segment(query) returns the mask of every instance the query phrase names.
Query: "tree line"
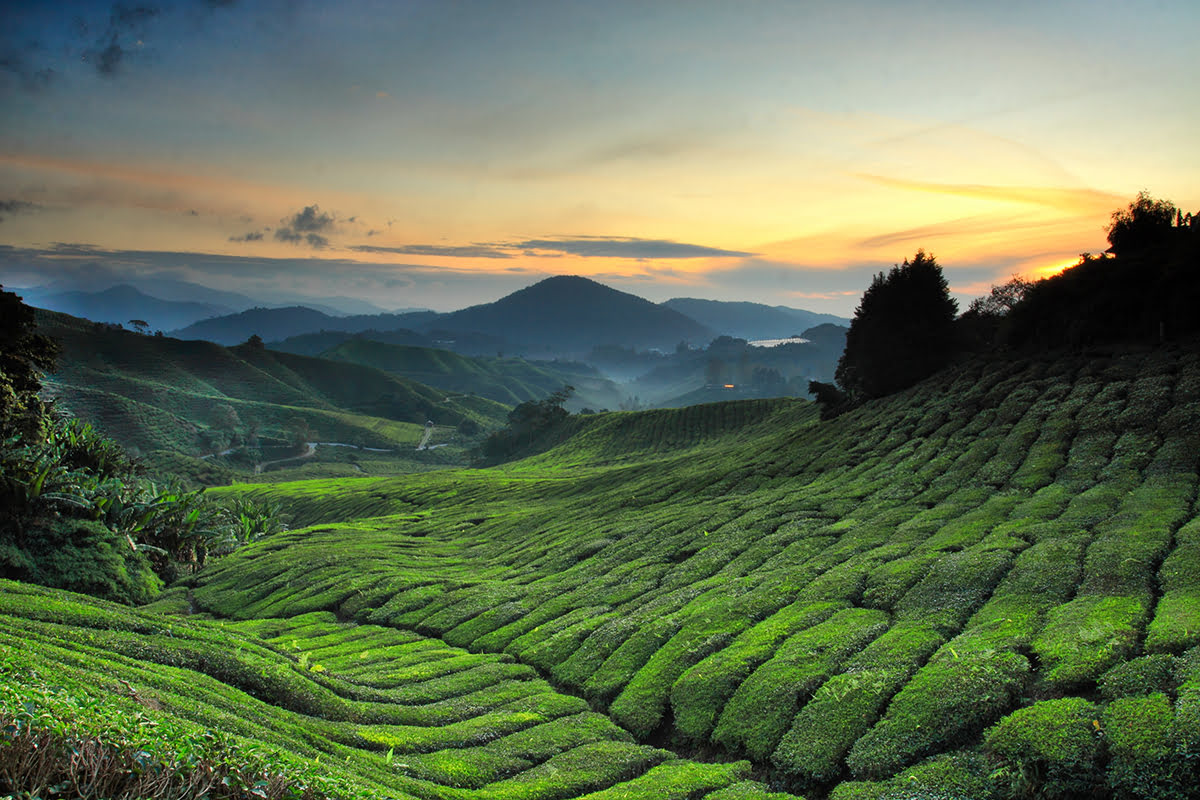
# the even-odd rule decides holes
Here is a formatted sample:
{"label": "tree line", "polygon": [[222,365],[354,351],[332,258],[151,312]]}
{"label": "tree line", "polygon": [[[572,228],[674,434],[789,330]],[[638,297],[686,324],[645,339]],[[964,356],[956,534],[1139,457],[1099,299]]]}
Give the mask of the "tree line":
{"label": "tree line", "polygon": [[1113,213],[1107,231],[1108,249],[1099,255],[1083,253],[1075,266],[1037,282],[1016,277],[972,302],[961,316],[937,259],[921,250],[886,273],[878,272],[857,306],[833,383],[811,382],[808,387],[828,419],[869,400],[897,392],[931,375],[962,354],[1053,350],[1118,344],[1165,342],[1200,332],[1200,214],[1185,213],[1170,202],[1141,193],[1128,206]]}

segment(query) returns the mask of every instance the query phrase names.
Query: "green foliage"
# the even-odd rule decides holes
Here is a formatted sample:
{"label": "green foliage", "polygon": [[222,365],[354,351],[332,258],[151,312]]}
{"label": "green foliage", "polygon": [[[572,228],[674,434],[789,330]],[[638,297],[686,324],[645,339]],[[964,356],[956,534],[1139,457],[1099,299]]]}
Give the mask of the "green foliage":
{"label": "green foliage", "polygon": [[18,434],[35,437],[45,424],[47,409],[37,394],[41,386],[40,378],[43,372],[53,369],[60,348],[51,338],[35,332],[36,322],[33,309],[23,303],[17,294],[5,291],[0,285],[0,441]]}
{"label": "green foliage", "polygon": [[136,466],[116,444],[76,420],[56,420],[37,438],[15,436],[0,445],[0,576],[64,588],[130,603],[147,603],[165,582],[202,567],[211,555],[222,555],[249,541],[283,528],[278,507],[240,498],[227,507],[209,504],[199,491],[186,492],[175,486],[161,487],[140,477]]}
{"label": "green foliage", "polygon": [[565,386],[541,400],[524,402],[516,406],[508,415],[508,426],[492,433],[479,447],[479,461],[484,464],[495,464],[522,455],[529,455],[553,443],[553,437],[561,431],[569,415],[563,405],[575,389],[571,386]]}
{"label": "green foliage", "polygon": [[1100,765],[1103,747],[1100,711],[1094,704],[1076,696],[1043,701],[1012,713],[988,730],[985,737],[985,748],[1002,763],[996,776],[998,782],[1006,783],[1012,795],[1051,798],[1069,798],[1093,795],[1103,780]]}

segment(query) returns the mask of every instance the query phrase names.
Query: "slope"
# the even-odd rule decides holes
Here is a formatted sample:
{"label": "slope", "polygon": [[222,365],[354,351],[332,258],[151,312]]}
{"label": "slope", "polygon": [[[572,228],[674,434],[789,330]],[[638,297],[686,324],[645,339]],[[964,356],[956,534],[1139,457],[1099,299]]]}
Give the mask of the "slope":
{"label": "slope", "polygon": [[195,456],[227,447],[231,441],[273,440],[283,445],[299,437],[385,448],[415,444],[427,420],[451,427],[466,423],[482,428],[500,425],[508,409],[484,398],[447,398],[444,392],[367,367],[247,347],[226,348],[206,341],[183,341],[167,337],[145,336],[50,312],[40,312],[39,330],[61,341],[63,348],[57,371],[48,379],[48,389],[75,414],[96,424],[110,436],[144,454],[159,451]]}
{"label": "slope", "polygon": [[[1200,428],[1200,353],[1188,347],[1013,361],[973,360],[898,395],[821,424],[801,400],[721,405],[586,418],[574,440],[540,456],[498,469],[249,489],[293,507],[303,528],[246,549],[194,579],[194,602],[215,614],[244,620],[332,610],[345,619],[433,636],[478,653],[505,653],[593,703],[641,741],[751,761],[775,786],[836,797],[888,797],[920,787],[978,797],[1013,797],[1021,779],[1046,782],[1067,769],[1097,798],[1143,792],[1185,798],[1200,747],[1195,731],[1200,712],[1200,517],[1196,507]],[[1081,750],[1036,754],[1046,726],[1082,738]]]}
{"label": "slope", "polygon": [[564,362],[534,364],[523,359],[471,358],[447,350],[382,343],[363,338],[354,338],[346,341],[321,354],[322,358],[359,364],[372,367],[454,393],[475,394],[509,405],[542,398],[566,385],[574,386],[578,405],[597,407],[617,406],[622,398],[619,388],[583,364]]}

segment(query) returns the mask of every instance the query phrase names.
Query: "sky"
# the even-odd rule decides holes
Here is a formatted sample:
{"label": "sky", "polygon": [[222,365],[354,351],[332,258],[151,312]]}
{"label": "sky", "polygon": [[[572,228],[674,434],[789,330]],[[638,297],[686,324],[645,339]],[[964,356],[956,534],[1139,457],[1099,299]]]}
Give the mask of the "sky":
{"label": "sky", "polygon": [[420,0],[177,0],[173,2],[0,2],[0,281],[8,286],[66,285],[160,275],[247,294],[359,298],[382,308],[419,307],[449,310],[492,300],[554,274],[582,275],[653,300],[681,297],[756,301],[850,316],[872,276],[923,249],[937,257],[961,306],[1012,275],[1045,276],[1105,247],[1108,217],[1144,190],[1190,211],[1200,210],[1200,47],[1200,5],[1193,0],[814,2],[771,0]]}

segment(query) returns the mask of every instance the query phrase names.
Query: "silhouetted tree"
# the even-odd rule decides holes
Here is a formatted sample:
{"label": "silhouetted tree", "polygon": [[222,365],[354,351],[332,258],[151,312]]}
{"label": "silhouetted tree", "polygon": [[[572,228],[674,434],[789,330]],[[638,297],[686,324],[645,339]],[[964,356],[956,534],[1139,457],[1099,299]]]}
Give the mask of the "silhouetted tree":
{"label": "silhouetted tree", "polygon": [[4,291],[0,285],[0,440],[18,433],[30,435],[40,432],[48,420],[47,407],[37,396],[41,386],[40,377],[43,372],[52,370],[59,350],[58,343],[46,336],[35,333],[36,325],[35,312],[15,293]]}
{"label": "silhouetted tree", "polygon": [[1007,283],[992,286],[988,295],[974,299],[957,321],[958,341],[968,349],[976,351],[990,350],[998,346],[1002,338],[1002,331],[1009,313],[1027,296],[1035,283],[1014,275]]}
{"label": "silhouetted tree", "polygon": [[1127,208],[1113,212],[1108,230],[1109,252],[1119,256],[1129,255],[1166,244],[1171,240],[1173,227],[1185,227],[1181,212],[1170,201],[1155,199],[1143,190]]}
{"label": "silhouetted tree", "polygon": [[130,319],[129,324],[139,333],[145,335],[149,328],[149,323],[144,320],[138,319]]}
{"label": "silhouetted tree", "polygon": [[958,304],[950,297],[948,285],[934,257],[919,249],[913,259],[877,275],[862,297],[847,335],[846,346],[835,373],[837,382],[853,401],[883,396],[910,386],[944,366],[955,351],[954,322]]}
{"label": "silhouetted tree", "polygon": [[821,419],[831,419],[850,409],[851,405],[850,401],[846,394],[833,384],[815,381],[809,381],[808,390],[813,396],[815,401],[820,407],[820,413]]}

